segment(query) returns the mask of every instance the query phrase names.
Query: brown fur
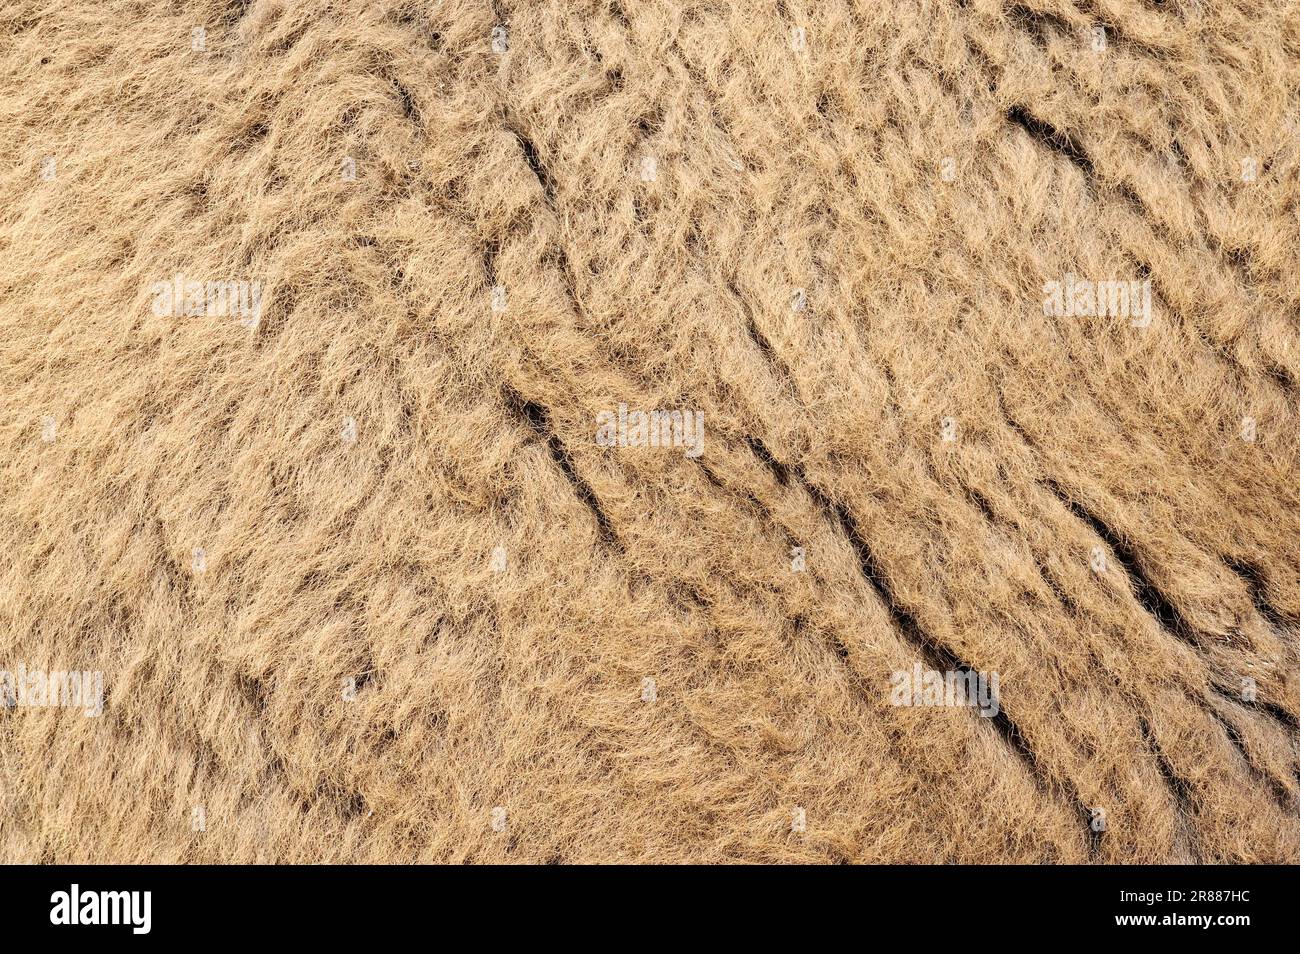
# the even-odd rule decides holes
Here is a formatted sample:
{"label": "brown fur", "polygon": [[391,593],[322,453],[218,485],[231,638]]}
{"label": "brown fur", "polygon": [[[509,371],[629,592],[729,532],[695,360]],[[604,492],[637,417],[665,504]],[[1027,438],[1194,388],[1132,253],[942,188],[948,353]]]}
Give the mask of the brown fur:
{"label": "brown fur", "polygon": [[[0,115],[10,161],[0,168],[0,440],[0,668],[103,670],[107,697],[101,718],[57,708],[0,709],[0,860],[55,862],[1131,862],[1300,861],[1300,449],[1299,12],[1295,3],[1086,0],[724,3],[708,0],[170,2],[9,0],[0,14]],[[1000,673],[1001,713],[891,705],[890,675],[919,663]],[[618,407],[703,411],[704,453],[597,445],[596,416]],[[1151,281],[1153,319],[1044,315],[1042,288],[1066,276]],[[176,275],[264,284],[261,321],[154,313],[152,285]]]}

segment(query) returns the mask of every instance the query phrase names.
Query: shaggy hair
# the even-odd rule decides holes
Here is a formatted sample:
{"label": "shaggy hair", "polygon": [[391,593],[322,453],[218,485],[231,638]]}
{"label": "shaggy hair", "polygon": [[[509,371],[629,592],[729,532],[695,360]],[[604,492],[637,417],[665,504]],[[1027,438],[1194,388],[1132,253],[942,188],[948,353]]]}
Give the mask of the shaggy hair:
{"label": "shaggy hair", "polygon": [[[0,166],[0,437],[4,448],[0,510],[0,860],[12,862],[1300,862],[1300,219],[1300,8],[1255,0],[538,0],[7,0],[0,12],[0,112],[9,160]],[[25,672],[102,674],[102,714],[35,697]],[[995,674],[996,706],[894,692],[901,678]]]}

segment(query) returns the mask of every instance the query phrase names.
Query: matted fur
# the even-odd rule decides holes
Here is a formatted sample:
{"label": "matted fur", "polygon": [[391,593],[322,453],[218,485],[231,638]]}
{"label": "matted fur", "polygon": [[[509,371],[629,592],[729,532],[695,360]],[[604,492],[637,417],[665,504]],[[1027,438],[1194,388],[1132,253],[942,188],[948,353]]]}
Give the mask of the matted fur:
{"label": "matted fur", "polygon": [[[0,710],[0,859],[12,862],[1271,862],[1300,860],[1300,593],[1299,7],[1255,0],[754,0],[144,2],[8,0],[0,10],[1,248],[0,668],[102,670],[104,714],[30,705]],[[999,673],[1001,711],[891,705],[890,674],[916,666]],[[595,421],[618,407],[702,412],[704,451],[597,444]],[[1044,287],[1067,279],[1150,282],[1150,323],[1119,314],[1044,314]],[[154,287],[174,278],[261,283],[259,316],[168,313]]]}

